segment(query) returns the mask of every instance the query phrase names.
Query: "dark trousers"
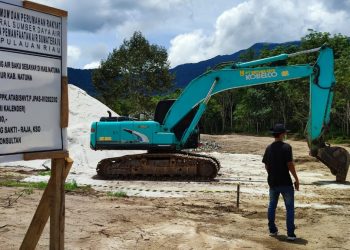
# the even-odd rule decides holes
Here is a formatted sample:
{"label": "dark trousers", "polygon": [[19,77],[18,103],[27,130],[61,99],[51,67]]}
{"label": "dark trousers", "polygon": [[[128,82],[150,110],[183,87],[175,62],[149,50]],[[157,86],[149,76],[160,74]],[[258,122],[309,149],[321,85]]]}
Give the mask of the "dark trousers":
{"label": "dark trousers", "polygon": [[293,235],[294,233],[295,228],[294,221],[294,190],[293,186],[279,186],[275,187],[270,187],[269,194],[268,218],[268,224],[270,232],[271,233],[278,231],[278,230],[275,223],[275,213],[279,198],[279,196],[281,193],[284,200],[286,211],[286,221],[287,231],[288,235]]}

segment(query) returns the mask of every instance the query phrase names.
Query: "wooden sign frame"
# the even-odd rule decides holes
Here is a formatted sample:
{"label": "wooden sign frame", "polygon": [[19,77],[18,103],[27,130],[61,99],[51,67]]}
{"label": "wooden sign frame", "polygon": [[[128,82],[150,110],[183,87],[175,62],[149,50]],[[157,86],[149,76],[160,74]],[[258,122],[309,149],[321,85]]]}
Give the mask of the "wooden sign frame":
{"label": "wooden sign frame", "polygon": [[63,149],[58,151],[46,151],[28,153],[24,153],[13,158],[15,160],[24,160],[51,159],[51,175],[45,190],[21,245],[19,249],[35,249],[49,218],[50,216],[50,249],[64,249],[64,234],[65,212],[65,195],[64,184],[74,160],[69,157],[66,140],[69,112],[68,88],[67,67],[67,22],[68,12],[66,11],[28,1],[15,0],[15,3],[4,0],[3,3],[17,6],[26,9],[47,14],[61,18],[62,22],[61,47],[61,91],[60,121],[60,126],[64,135],[62,141]]}

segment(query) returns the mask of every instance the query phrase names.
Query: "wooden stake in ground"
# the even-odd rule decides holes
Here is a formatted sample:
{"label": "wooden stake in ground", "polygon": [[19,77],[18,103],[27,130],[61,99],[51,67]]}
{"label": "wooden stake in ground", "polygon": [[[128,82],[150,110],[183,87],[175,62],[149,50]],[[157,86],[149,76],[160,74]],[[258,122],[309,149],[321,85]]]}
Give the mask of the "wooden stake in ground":
{"label": "wooden stake in ground", "polygon": [[236,205],[237,209],[239,209],[240,197],[240,183],[238,183],[237,188],[237,193],[236,198],[237,196]]}
{"label": "wooden stake in ground", "polygon": [[51,177],[53,181],[53,187],[49,196],[50,196],[50,250],[64,249],[64,232],[65,210],[65,196],[64,185],[65,181],[64,174],[65,160],[61,158],[62,159],[53,159],[52,162]]}

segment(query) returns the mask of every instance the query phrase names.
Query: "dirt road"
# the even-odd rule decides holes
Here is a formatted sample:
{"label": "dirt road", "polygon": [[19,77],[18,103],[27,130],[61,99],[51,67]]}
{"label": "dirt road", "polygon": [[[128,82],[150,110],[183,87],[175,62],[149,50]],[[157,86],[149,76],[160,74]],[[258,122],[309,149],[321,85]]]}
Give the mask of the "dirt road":
{"label": "dirt road", "polygon": [[[350,249],[350,183],[336,184],[328,169],[308,156],[307,145],[300,141],[288,141],[294,147],[294,156],[301,179],[301,190],[296,195],[296,232],[298,239],[292,243],[286,241],[286,235],[283,203],[280,199],[277,215],[280,236],[274,237],[268,236],[266,215],[267,191],[266,177],[261,162],[261,155],[266,145],[271,142],[271,138],[233,135],[227,136],[210,136],[204,135],[202,139],[216,142],[220,147],[216,153],[209,153],[219,157],[223,164],[221,174],[216,182],[208,183],[178,182],[174,183],[113,181],[104,187],[95,188],[102,190],[124,189],[135,195],[127,198],[111,198],[104,192],[88,192],[84,193],[70,192],[66,193],[66,230],[65,237],[66,249],[241,249],[245,248],[266,249]],[[0,249],[18,249],[20,245],[43,191],[36,190],[31,194],[23,194],[17,201],[13,200],[24,188],[16,188],[0,187]],[[18,168],[0,168],[0,180],[17,176],[26,176],[28,173]],[[39,242],[38,249],[48,249],[48,226]],[[236,187],[239,182],[241,186],[241,196],[239,210],[236,206]],[[242,158],[249,159],[243,162]],[[148,195],[152,193],[160,195]]]}

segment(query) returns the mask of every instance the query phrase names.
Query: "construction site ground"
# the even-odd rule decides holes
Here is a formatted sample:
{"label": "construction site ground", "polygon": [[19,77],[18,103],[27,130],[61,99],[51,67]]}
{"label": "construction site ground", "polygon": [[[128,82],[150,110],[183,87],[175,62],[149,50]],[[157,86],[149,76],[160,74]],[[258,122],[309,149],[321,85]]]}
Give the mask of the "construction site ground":
{"label": "construction site ground", "polygon": [[[175,181],[141,181],[114,180],[110,181],[95,180],[96,176],[91,175],[92,187],[66,193],[65,249],[285,249],[350,249],[350,182],[339,184],[335,182],[335,178],[325,166],[308,155],[308,148],[304,141],[287,140],[293,147],[294,157],[301,184],[300,191],[296,193],[296,228],[297,240],[289,243],[286,236],[285,213],[282,197],[279,203],[276,216],[279,234],[276,238],[268,235],[266,214],[268,199],[268,186],[266,182],[266,175],[261,159],[264,149],[273,140],[268,137],[262,137],[235,135],[225,135],[215,136],[203,135],[201,140],[209,142],[205,154],[209,154],[218,158],[222,165],[219,176],[212,182]],[[32,192],[25,192],[23,187],[10,187],[0,186],[0,249],[18,249],[23,239],[42,194],[41,190],[36,189]],[[31,169],[20,167],[0,167],[0,181],[11,180],[20,180],[36,173]],[[47,225],[36,249],[49,249],[49,226]],[[113,197],[106,192],[118,193],[125,192],[129,197]],[[240,202],[237,208],[237,184],[240,184]]]}

